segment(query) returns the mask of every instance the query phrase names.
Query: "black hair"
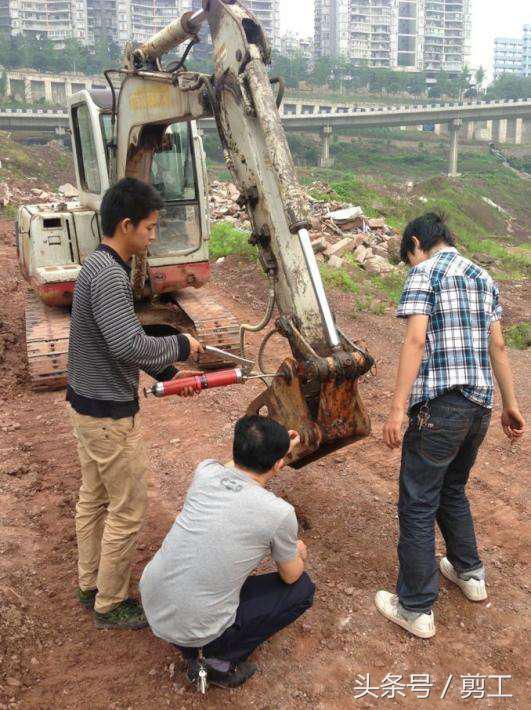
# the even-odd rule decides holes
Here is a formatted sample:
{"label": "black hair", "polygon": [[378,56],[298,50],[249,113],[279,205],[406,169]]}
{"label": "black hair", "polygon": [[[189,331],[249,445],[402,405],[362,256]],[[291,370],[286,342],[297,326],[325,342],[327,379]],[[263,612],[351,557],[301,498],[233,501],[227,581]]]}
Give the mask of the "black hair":
{"label": "black hair", "polygon": [[441,214],[431,212],[423,215],[409,222],[404,231],[401,244],[400,255],[402,261],[408,263],[410,254],[414,252],[415,246],[413,240],[414,236],[418,238],[421,250],[428,252],[439,243],[443,242],[454,247],[456,243],[455,238],[447,225],[445,216]]}
{"label": "black hair", "polygon": [[233,459],[236,464],[255,473],[262,474],[268,471],[281,459],[288,453],[290,445],[290,437],[285,427],[268,417],[256,415],[242,417],[236,424],[233,445]]}
{"label": "black hair", "polygon": [[128,177],[119,181],[105,192],[100,209],[101,222],[103,234],[107,237],[113,237],[119,223],[127,217],[136,226],[153,212],[162,209],[164,203],[158,192],[150,185],[137,179]]}

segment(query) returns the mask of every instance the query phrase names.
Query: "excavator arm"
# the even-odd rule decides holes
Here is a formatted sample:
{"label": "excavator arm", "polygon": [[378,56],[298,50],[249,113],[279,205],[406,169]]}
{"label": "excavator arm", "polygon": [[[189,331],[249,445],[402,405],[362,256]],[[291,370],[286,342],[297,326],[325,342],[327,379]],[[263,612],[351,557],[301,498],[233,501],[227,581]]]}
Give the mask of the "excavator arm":
{"label": "excavator arm", "polygon": [[[241,194],[241,204],[246,206],[252,226],[251,242],[259,249],[260,262],[272,285],[269,315],[273,312],[273,297],[280,314],[275,323],[275,331],[287,339],[293,355],[284,361],[272,383],[249,407],[249,412],[265,412],[289,428],[299,430],[301,444],[291,463],[298,466],[367,435],[370,431],[370,422],[358,392],[358,379],[372,368],[373,361],[364,349],[349,341],[338,329],[329,305],[309,236],[309,209],[298,179],[278,110],[279,103],[274,80],[269,79],[270,46],[256,18],[237,0],[204,0],[203,11],[185,14],[136,50],[129,47],[123,72],[125,76],[117,102],[118,124],[115,159],[117,178],[130,174],[147,180],[153,149],[162,138],[164,126],[170,121],[195,119],[214,116],[228,167]],[[215,69],[213,77],[186,71],[183,66],[171,71],[161,69],[161,58],[165,53],[195,36],[204,21],[208,22],[212,39]],[[151,122],[146,127],[146,113]],[[261,325],[267,327],[267,317]]]}

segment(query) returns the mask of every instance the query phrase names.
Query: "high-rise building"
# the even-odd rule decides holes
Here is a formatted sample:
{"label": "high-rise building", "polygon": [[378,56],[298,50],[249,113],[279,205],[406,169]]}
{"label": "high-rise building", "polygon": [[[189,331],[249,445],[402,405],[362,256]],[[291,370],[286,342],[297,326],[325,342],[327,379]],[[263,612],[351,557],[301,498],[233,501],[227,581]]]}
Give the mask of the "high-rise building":
{"label": "high-rise building", "polygon": [[0,28],[9,31],[11,35],[23,34],[31,37],[36,35],[45,36],[55,42],[59,43],[70,37],[74,37],[84,42],[86,41],[86,5],[85,0],[0,0]]}
{"label": "high-rise building", "polygon": [[[281,51],[280,23],[280,0],[241,0],[242,4],[253,13],[261,25],[273,48],[278,51]],[[194,56],[201,58],[206,58],[211,57],[211,41],[208,27],[204,26],[199,34],[201,42],[194,50]],[[202,9],[202,0],[191,0],[191,10],[197,10]]]}
{"label": "high-rise building", "polygon": [[397,68],[412,71],[460,71],[466,63],[470,52],[470,0],[315,0],[315,56],[344,56],[360,66]]}
{"label": "high-rise building", "polygon": [[494,43],[494,79],[503,74],[520,74],[522,70],[522,39],[496,37]]}
{"label": "high-rise building", "polygon": [[191,0],[0,0],[0,29],[4,28],[12,34],[42,35],[59,44],[69,37],[74,37],[87,44],[93,44],[100,38],[114,41],[121,45],[130,40],[138,42],[144,41],[191,7]]}
{"label": "high-rise building", "polygon": [[525,77],[531,76],[531,24],[526,24],[523,28],[522,53],[522,72]]}
{"label": "high-rise building", "polygon": [[531,76],[531,24],[524,25],[521,38],[496,37],[494,43],[494,79],[503,74],[516,74],[522,76]]}
{"label": "high-rise building", "polygon": [[291,56],[299,54],[308,59],[313,59],[314,53],[314,46],[313,37],[301,37],[294,33],[289,32],[281,36],[280,47],[280,51],[283,56]]}

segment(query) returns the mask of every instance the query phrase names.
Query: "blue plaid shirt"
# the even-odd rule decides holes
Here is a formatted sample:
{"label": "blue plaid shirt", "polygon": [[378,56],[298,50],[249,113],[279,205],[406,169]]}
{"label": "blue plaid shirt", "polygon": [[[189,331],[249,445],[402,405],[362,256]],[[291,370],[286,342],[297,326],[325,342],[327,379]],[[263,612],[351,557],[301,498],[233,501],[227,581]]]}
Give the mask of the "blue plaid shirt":
{"label": "blue plaid shirt", "polygon": [[459,254],[456,249],[449,247],[438,252],[431,258],[413,268],[408,276],[397,311],[398,317],[408,317],[414,315],[429,315],[425,349],[420,369],[411,393],[410,406],[436,398],[450,389],[458,389],[470,400],[487,408],[493,408],[493,383],[489,355],[489,335],[491,323],[501,318],[502,310],[499,301],[499,290],[487,272]]}

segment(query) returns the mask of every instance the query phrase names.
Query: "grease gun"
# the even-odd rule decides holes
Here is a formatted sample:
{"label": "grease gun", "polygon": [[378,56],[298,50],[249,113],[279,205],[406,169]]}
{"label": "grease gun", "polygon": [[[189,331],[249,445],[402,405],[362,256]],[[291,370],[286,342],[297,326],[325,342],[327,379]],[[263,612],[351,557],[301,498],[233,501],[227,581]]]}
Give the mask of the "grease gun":
{"label": "grease gun", "polygon": [[204,352],[219,355],[240,364],[240,367],[208,373],[202,373],[184,378],[171,380],[166,382],[157,382],[150,389],[144,388],[144,396],[153,395],[158,398],[162,398],[173,395],[177,395],[187,388],[191,388],[198,392],[202,390],[223,387],[243,383],[250,379],[265,377],[274,377],[274,375],[251,375],[254,366],[254,362],[212,346],[204,346]]}

